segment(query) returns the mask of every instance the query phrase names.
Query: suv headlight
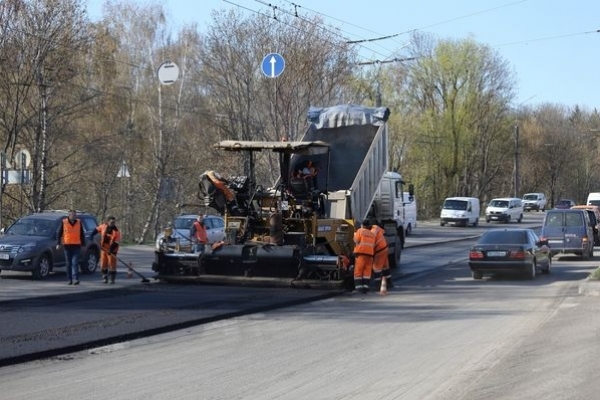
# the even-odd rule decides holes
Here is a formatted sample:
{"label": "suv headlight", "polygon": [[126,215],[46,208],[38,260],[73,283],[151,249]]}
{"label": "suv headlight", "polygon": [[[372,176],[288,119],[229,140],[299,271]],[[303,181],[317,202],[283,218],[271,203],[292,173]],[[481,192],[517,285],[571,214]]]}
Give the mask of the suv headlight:
{"label": "suv headlight", "polygon": [[18,254],[32,251],[36,248],[36,244],[34,243],[28,243],[23,245],[22,245],[18,248],[17,253]]}

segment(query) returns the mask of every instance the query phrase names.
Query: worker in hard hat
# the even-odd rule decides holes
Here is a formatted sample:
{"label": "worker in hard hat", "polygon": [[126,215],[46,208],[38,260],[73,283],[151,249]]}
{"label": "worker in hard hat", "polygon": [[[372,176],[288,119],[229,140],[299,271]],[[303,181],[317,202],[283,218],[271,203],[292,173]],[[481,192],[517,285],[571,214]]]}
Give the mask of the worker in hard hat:
{"label": "worker in hard hat", "polygon": [[233,191],[226,185],[228,181],[215,171],[211,170],[205,173],[213,185],[224,195],[226,202],[227,209],[233,214],[237,214],[239,211]]}
{"label": "worker in hard hat", "polygon": [[355,289],[362,293],[368,293],[371,278],[374,254],[375,254],[375,235],[371,230],[371,224],[369,220],[364,220],[361,225],[361,226],[354,234],[354,241],[355,245],[353,250],[355,262],[354,265],[354,279]]}
{"label": "worker in hard hat", "polygon": [[117,255],[119,248],[119,243],[121,239],[121,234],[116,224],[116,218],[113,216],[109,216],[106,221],[106,222],[100,225],[92,231],[91,238],[93,239],[94,235],[98,233],[100,234],[100,245],[101,247],[100,262],[103,283],[109,283],[114,284],[117,272]]}
{"label": "worker in hard hat", "polygon": [[393,284],[391,280],[391,271],[389,267],[388,253],[389,249],[384,233],[385,233],[384,229],[373,223],[371,230],[375,236],[375,244],[373,262],[373,278],[377,286],[380,286],[382,276],[386,279],[387,287],[393,287]]}
{"label": "worker in hard hat", "polygon": [[191,249],[192,253],[204,253],[208,239],[207,233],[202,215],[198,215],[196,220],[192,225],[190,231],[190,237],[192,242]]}

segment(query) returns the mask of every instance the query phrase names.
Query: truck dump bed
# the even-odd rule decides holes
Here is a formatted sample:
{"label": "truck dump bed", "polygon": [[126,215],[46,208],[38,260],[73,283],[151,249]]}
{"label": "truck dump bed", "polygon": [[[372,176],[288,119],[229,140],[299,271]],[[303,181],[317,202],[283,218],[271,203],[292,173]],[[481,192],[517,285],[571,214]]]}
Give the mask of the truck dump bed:
{"label": "truck dump bed", "polygon": [[[311,108],[307,114],[311,123],[301,141],[321,141],[327,143],[330,149],[328,154],[314,157],[310,159],[319,171],[315,179],[315,185],[329,194],[325,212],[329,218],[350,218],[359,221],[366,217],[380,182],[388,167],[388,143],[386,122],[390,112],[387,107],[371,108],[353,105],[342,105],[328,108]],[[296,156],[292,158],[290,175],[302,168],[309,160],[308,156]]]}

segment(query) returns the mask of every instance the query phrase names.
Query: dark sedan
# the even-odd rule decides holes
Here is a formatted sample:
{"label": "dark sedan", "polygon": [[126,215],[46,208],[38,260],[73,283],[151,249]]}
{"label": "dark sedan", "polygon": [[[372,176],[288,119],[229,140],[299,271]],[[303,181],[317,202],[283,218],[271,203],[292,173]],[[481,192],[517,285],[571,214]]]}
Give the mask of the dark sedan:
{"label": "dark sedan", "polygon": [[491,273],[504,272],[524,274],[531,279],[535,278],[538,268],[544,273],[550,273],[551,262],[550,249],[545,241],[541,240],[537,234],[531,229],[495,229],[486,231],[472,247],[469,254],[469,266],[472,272],[473,279],[482,279],[484,273]]}

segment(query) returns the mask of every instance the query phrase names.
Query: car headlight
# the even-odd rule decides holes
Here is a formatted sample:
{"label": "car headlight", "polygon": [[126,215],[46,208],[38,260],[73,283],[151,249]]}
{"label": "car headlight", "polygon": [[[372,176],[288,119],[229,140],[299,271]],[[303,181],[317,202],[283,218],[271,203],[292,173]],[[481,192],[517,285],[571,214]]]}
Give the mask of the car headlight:
{"label": "car headlight", "polygon": [[18,248],[17,253],[17,254],[29,252],[33,251],[36,247],[36,244],[34,243],[29,243],[22,245]]}
{"label": "car headlight", "polygon": [[164,235],[163,234],[159,234],[157,237],[155,245],[156,249],[160,249],[160,248],[163,243],[164,239],[163,240]]}

